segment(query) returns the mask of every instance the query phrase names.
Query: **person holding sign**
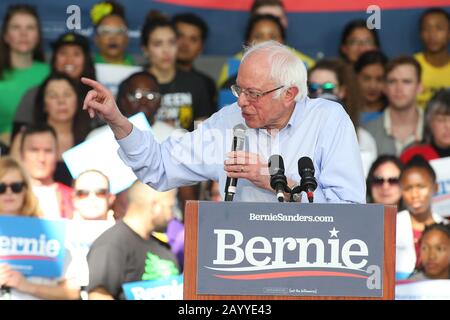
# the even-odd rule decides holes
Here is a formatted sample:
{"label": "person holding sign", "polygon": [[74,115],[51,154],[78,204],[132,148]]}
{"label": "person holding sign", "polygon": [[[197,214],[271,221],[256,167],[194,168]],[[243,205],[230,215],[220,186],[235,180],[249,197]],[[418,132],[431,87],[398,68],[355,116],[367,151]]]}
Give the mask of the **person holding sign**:
{"label": "person holding sign", "polygon": [[[10,299],[20,300],[39,299],[79,299],[80,288],[75,285],[69,279],[53,279],[37,277],[25,278],[22,273],[13,269],[9,264],[0,262],[0,286],[2,289],[0,292],[0,299],[6,295],[10,295]],[[0,157],[0,215],[6,215],[36,217],[40,217],[41,215],[37,199],[33,194],[31,184],[24,170],[17,161],[10,157]]]}

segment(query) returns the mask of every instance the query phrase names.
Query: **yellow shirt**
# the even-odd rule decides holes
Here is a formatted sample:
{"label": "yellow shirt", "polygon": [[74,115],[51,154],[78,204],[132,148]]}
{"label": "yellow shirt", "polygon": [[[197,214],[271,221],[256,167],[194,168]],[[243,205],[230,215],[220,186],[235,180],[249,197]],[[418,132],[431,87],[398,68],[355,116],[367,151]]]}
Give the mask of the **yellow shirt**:
{"label": "yellow shirt", "polygon": [[422,53],[418,53],[414,56],[421,66],[422,70],[422,78],[423,92],[418,96],[417,101],[419,107],[424,108],[426,107],[426,104],[431,98],[435,92],[442,88],[450,88],[450,62],[442,67],[435,67],[428,63],[425,58],[424,54]]}

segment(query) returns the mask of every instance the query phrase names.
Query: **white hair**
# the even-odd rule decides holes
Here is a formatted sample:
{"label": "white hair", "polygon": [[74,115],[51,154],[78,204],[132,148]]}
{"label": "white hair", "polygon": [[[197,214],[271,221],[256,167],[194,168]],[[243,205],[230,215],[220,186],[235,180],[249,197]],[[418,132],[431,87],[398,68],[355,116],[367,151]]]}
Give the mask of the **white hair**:
{"label": "white hair", "polygon": [[[291,48],[272,40],[270,40],[247,47],[241,61],[242,64],[250,55],[257,53],[265,53],[267,56],[268,62],[270,66],[270,75],[277,85],[285,85],[284,91],[290,87],[297,87],[299,91],[294,100],[298,102],[303,100],[308,94],[307,87],[307,71],[304,62],[298,57],[296,55]],[[277,98],[281,95],[281,90],[273,97]]]}

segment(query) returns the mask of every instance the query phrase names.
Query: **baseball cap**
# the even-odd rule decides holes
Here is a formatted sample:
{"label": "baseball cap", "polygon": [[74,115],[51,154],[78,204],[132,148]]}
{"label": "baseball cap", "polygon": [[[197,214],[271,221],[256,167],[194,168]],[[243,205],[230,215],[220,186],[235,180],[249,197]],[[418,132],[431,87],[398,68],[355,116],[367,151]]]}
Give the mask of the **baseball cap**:
{"label": "baseball cap", "polygon": [[88,39],[86,37],[74,32],[70,32],[62,34],[58,38],[58,39],[51,44],[52,47],[54,52],[60,48],[61,46],[71,44],[80,46],[86,53],[90,53],[89,43]]}

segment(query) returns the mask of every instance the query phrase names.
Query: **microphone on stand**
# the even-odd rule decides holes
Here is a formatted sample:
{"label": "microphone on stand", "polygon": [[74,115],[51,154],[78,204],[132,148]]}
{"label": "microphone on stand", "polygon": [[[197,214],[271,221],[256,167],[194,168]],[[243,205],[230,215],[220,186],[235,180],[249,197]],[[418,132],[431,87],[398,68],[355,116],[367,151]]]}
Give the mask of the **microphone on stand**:
{"label": "microphone on stand", "polygon": [[306,192],[309,202],[312,203],[314,198],[314,191],[317,187],[317,182],[314,176],[315,172],[314,166],[311,158],[307,157],[301,157],[298,162],[298,170],[301,178],[300,187],[301,190]]}
{"label": "microphone on stand", "polygon": [[290,192],[287,183],[287,179],[284,173],[285,172],[283,158],[279,155],[272,155],[269,159],[268,163],[270,176],[271,176],[270,180],[270,184],[272,188],[276,191],[278,202],[285,202],[284,192]]}
{"label": "microphone on stand", "polygon": [[[245,135],[247,127],[243,124],[239,124],[233,127],[233,134],[232,151],[241,151],[244,149]],[[225,201],[233,201],[234,196],[236,192],[236,187],[238,178],[233,178],[227,177],[226,181],[225,190]]]}

